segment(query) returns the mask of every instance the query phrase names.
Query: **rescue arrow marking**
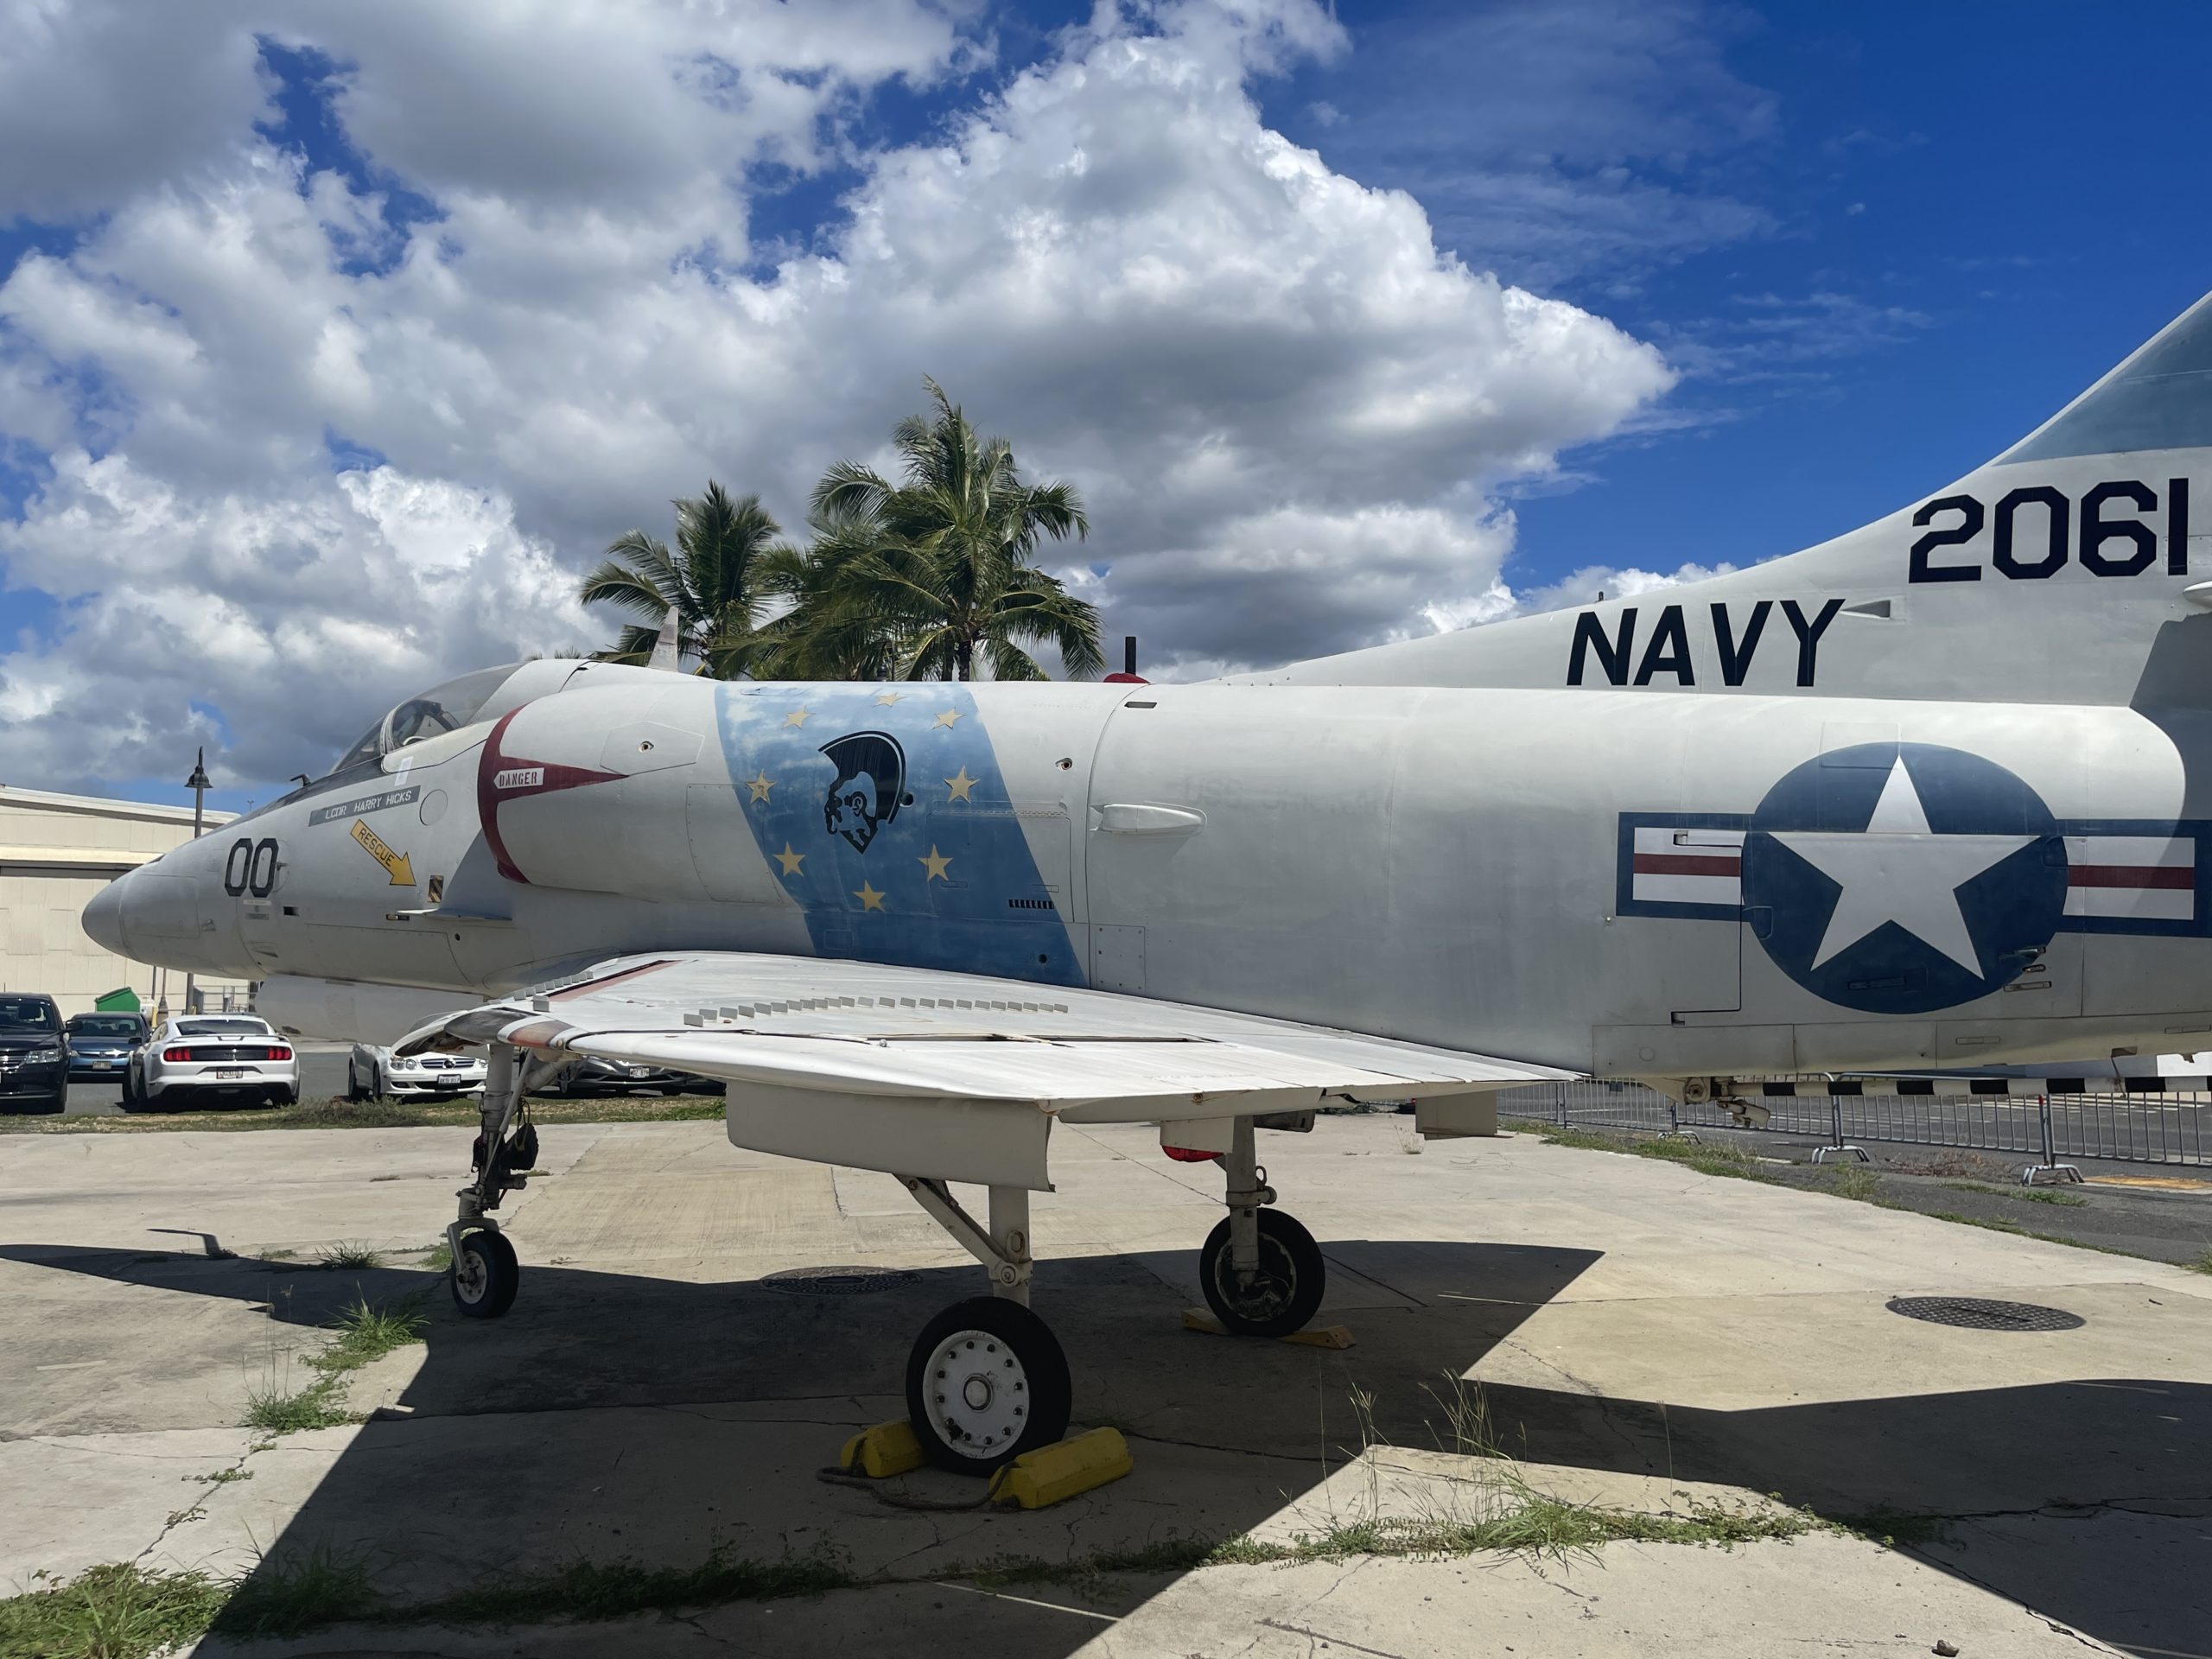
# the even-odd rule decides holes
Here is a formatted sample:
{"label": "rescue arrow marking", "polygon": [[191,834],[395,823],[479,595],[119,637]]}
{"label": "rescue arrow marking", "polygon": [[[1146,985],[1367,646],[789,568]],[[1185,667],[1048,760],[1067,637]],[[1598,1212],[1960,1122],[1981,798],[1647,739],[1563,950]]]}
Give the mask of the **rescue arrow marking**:
{"label": "rescue arrow marking", "polygon": [[388,874],[391,886],[398,887],[416,885],[409,855],[394,851],[363,820],[356,819],[353,826],[352,836]]}

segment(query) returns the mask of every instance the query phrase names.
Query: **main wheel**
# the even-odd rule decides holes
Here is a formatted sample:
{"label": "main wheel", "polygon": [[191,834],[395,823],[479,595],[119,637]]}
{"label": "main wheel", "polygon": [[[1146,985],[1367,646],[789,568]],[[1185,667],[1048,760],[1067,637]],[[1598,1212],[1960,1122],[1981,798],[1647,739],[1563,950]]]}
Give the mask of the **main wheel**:
{"label": "main wheel", "polygon": [[1007,1299],[985,1296],[964,1300],[944,1310],[925,1325],[911,1351],[905,1385],[910,1421],[925,1453],[939,1467],[986,1476],[1023,1452],[1058,1440],[1065,1435],[1072,1400],[1065,1356],[1046,1325],[1026,1306]]}
{"label": "main wheel", "polygon": [[1230,1333],[1262,1338],[1280,1338],[1301,1330],[1318,1310],[1325,1285],[1325,1262],[1311,1233],[1292,1216],[1264,1207],[1258,1211],[1259,1268],[1249,1283],[1240,1284],[1230,1258],[1230,1219],[1225,1217],[1210,1234],[1201,1250],[1201,1287],[1210,1306]]}
{"label": "main wheel", "polygon": [[462,1234],[448,1279],[454,1303],[463,1316],[486,1319],[502,1316],[512,1306],[518,1291],[519,1268],[512,1243],[499,1232],[480,1229]]}

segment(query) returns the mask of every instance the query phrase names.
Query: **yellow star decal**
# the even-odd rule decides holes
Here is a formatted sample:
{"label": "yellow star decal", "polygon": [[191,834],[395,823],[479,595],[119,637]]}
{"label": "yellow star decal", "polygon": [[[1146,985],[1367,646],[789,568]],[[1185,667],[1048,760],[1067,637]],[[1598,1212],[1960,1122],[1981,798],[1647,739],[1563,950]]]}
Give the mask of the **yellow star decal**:
{"label": "yellow star decal", "polygon": [[933,842],[928,855],[917,860],[926,867],[925,881],[934,879],[950,880],[947,873],[951,859],[948,856],[940,855]]}
{"label": "yellow star decal", "polygon": [[887,707],[893,706],[904,697],[905,694],[894,691],[887,691],[875,696],[874,701],[877,704]]}
{"label": "yellow star decal", "polygon": [[954,709],[949,709],[938,714],[933,723],[937,726],[951,728],[961,716],[960,711]]}
{"label": "yellow star decal", "polygon": [[802,705],[801,707],[787,713],[785,718],[785,724],[791,727],[802,728],[812,712]]}
{"label": "yellow star decal", "polygon": [[799,874],[805,855],[795,853],[787,839],[785,848],[781,853],[773,855],[782,865],[782,874],[786,877]]}
{"label": "yellow star decal", "polygon": [[963,765],[956,777],[944,780],[950,789],[949,800],[972,801],[970,791],[977,780],[968,777]]}
{"label": "yellow star decal", "polygon": [[864,911],[883,911],[884,893],[874,888],[865,879],[863,887],[852,894],[861,900]]}
{"label": "yellow star decal", "polygon": [[766,776],[764,767],[754,778],[745,781],[751,792],[751,802],[756,804],[768,801],[774,782]]}

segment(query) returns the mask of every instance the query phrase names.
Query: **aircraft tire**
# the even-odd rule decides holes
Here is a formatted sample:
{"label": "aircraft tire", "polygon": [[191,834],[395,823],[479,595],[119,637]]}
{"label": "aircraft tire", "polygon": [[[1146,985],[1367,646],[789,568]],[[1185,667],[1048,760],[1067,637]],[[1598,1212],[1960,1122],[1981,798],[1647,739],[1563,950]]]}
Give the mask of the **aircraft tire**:
{"label": "aircraft tire", "polygon": [[963,1300],[942,1311],[925,1325],[911,1350],[905,1383],[909,1419],[923,1452],[935,1465],[958,1472],[987,1477],[1022,1453],[1064,1438],[1071,1408],[1071,1384],[1064,1351],[1042,1319],[1011,1299],[986,1296]]}
{"label": "aircraft tire", "polygon": [[1230,1334],[1269,1338],[1288,1336],[1305,1327],[1318,1309],[1325,1287],[1326,1262],[1310,1232],[1293,1217],[1270,1207],[1259,1210],[1260,1271],[1249,1287],[1239,1287],[1230,1258],[1230,1219],[1224,1217],[1208,1236],[1201,1251],[1200,1286],[1211,1308]]}
{"label": "aircraft tire", "polygon": [[458,1311],[465,1317],[483,1319],[499,1318],[512,1306],[518,1290],[519,1269],[512,1245],[502,1234],[482,1228],[462,1234],[448,1277],[452,1298]]}

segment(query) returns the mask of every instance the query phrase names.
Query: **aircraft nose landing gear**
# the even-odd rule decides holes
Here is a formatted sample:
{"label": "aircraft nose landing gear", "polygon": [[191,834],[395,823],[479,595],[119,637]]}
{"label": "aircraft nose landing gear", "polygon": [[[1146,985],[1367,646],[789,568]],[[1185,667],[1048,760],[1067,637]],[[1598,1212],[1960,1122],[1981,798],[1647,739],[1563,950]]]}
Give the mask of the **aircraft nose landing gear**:
{"label": "aircraft nose landing gear", "polygon": [[941,1468],[987,1476],[1027,1451],[1057,1441],[1065,1434],[1071,1407],[1071,1385],[1065,1354],[1048,1326],[1027,1306],[1033,1262],[1028,1250],[1028,1192],[1019,1187],[989,1187],[989,1227],[982,1226],[959,1205],[941,1180],[901,1176],[901,1182],[926,1211],[988,1268],[993,1294],[955,1303],[928,1321],[909,1353],[905,1390],[909,1421],[925,1454]]}
{"label": "aircraft nose landing gear", "polygon": [[1211,1310],[1230,1333],[1260,1338],[1286,1337],[1305,1327],[1319,1306],[1325,1284],[1325,1262],[1311,1232],[1288,1214],[1268,1207],[1276,1197],[1256,1161],[1254,1124],[1249,1117],[1236,1120],[1230,1151],[1223,1155],[1230,1214],[1211,1230],[1200,1252],[1200,1287]]}
{"label": "aircraft nose landing gear", "polygon": [[510,1309],[518,1291],[519,1270],[515,1251],[488,1212],[497,1208],[506,1192],[524,1184],[518,1172],[533,1166],[538,1146],[535,1128],[526,1122],[509,1138],[520,1111],[521,1096],[516,1051],[511,1045],[491,1045],[486,1085],[480,1102],[480,1129],[474,1150],[473,1183],[459,1191],[459,1217],[446,1230],[452,1261],[448,1284],[455,1308],[467,1318],[497,1319]]}

